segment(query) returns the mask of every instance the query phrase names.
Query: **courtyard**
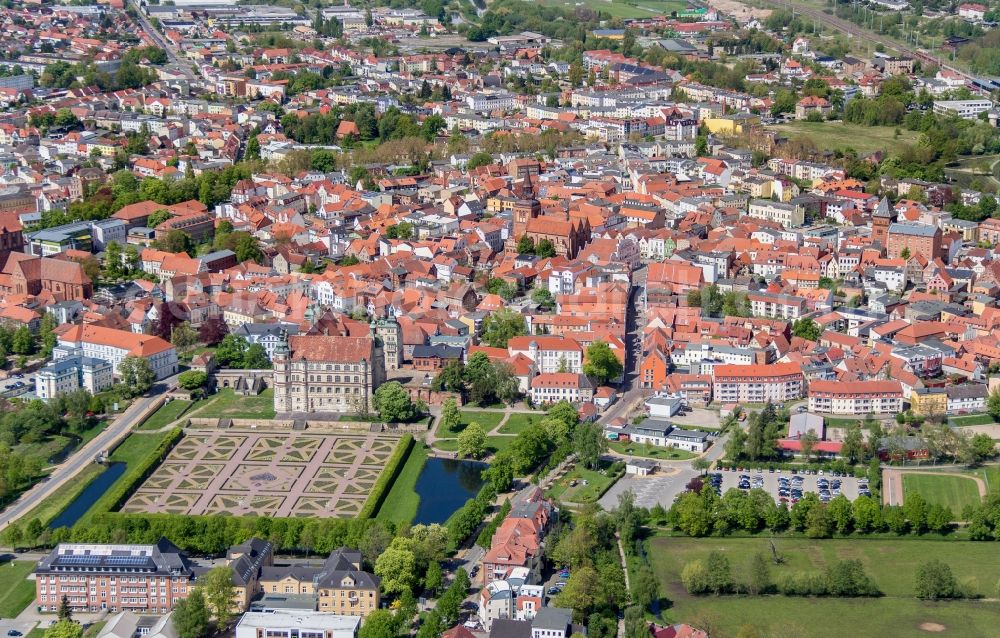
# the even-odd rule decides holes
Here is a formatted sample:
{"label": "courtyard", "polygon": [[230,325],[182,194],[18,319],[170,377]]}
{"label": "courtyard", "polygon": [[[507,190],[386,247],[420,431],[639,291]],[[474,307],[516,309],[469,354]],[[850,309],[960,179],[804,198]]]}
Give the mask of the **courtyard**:
{"label": "courtyard", "polygon": [[299,432],[266,433],[225,431],[192,433],[183,438],[123,507],[121,511],[172,514],[289,517],[352,517],[358,514],[398,442],[398,438],[377,433],[311,434]]}

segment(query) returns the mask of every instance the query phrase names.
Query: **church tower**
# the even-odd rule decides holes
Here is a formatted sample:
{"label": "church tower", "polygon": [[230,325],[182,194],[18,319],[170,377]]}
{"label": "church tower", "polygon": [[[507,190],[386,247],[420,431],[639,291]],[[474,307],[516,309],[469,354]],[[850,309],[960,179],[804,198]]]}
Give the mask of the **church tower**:
{"label": "church tower", "polygon": [[895,221],[895,212],[889,204],[886,198],[882,198],[873,214],[872,221],[872,240],[878,242],[884,252],[888,245],[888,233],[890,225]]}

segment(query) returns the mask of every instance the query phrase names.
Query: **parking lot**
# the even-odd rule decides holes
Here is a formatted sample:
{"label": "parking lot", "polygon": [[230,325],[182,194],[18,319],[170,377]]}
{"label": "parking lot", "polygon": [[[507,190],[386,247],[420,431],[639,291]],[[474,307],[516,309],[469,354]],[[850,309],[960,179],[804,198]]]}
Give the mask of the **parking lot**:
{"label": "parking lot", "polygon": [[35,391],[34,379],[32,377],[19,374],[0,381],[0,394],[6,397],[14,397]]}
{"label": "parking lot", "polygon": [[650,508],[658,504],[666,508],[671,507],[677,495],[685,491],[685,487],[690,480],[699,475],[699,471],[687,467],[681,468],[670,468],[649,476],[640,477],[632,475],[627,475],[617,481],[602,497],[599,501],[602,508],[609,511],[617,507],[619,494],[626,491],[632,491],[635,496],[635,504],[640,507]]}
{"label": "parking lot", "polygon": [[[784,470],[771,472],[767,470],[746,470],[726,470],[718,471],[713,474],[721,477],[720,493],[724,494],[730,489],[744,489],[759,488],[769,493],[776,499],[787,498],[789,503],[797,501],[796,488],[803,495],[810,492],[820,495],[821,500],[829,500],[841,493],[852,501],[859,496],[859,485],[866,485],[866,480],[848,476],[837,476],[829,473],[823,474],[793,474],[788,470]],[[782,488],[782,479],[787,479],[787,486]],[[745,481],[740,477],[746,477]]]}

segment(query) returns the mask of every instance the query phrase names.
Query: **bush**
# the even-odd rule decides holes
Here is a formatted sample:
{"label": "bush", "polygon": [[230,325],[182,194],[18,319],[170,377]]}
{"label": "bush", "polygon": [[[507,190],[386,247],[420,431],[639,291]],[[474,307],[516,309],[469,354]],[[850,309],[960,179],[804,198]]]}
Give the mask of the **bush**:
{"label": "bush", "polygon": [[405,434],[400,440],[394,453],[388,460],[385,467],[371,490],[367,499],[358,514],[358,518],[372,518],[377,513],[402,469],[414,445],[414,437],[410,434]]}
{"label": "bush", "polygon": [[683,585],[688,593],[692,595],[701,595],[709,593],[710,589],[708,571],[703,561],[699,560],[695,560],[686,564],[682,570],[681,579]]}

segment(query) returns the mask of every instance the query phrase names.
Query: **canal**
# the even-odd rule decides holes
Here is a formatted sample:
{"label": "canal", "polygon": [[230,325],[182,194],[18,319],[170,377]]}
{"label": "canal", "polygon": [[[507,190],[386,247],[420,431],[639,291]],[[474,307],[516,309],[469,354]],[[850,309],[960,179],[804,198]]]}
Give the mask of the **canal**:
{"label": "canal", "polygon": [[102,473],[92,480],[82,492],[61,512],[49,524],[49,529],[56,529],[60,527],[72,527],[87,511],[126,470],[126,463],[118,462],[107,466]]}

